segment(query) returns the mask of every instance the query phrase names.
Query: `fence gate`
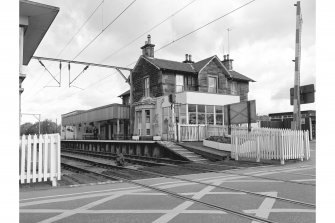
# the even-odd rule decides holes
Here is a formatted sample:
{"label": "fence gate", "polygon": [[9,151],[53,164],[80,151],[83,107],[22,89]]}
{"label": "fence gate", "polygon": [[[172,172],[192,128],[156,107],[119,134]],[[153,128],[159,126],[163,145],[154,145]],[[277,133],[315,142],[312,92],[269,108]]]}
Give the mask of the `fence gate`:
{"label": "fence gate", "polygon": [[51,180],[53,186],[57,186],[57,180],[60,180],[61,178],[60,141],[60,134],[46,134],[44,135],[35,136],[29,135],[23,135],[20,140],[19,155],[20,159],[19,166],[19,179],[21,184],[28,183],[32,182],[32,183]]}

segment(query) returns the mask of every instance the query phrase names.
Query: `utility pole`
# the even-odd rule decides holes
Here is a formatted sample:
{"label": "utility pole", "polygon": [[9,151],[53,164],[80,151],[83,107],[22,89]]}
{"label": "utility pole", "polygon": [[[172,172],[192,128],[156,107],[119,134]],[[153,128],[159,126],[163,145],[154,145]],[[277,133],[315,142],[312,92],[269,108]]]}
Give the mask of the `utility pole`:
{"label": "utility pole", "polygon": [[300,130],[301,128],[301,124],[300,103],[300,74],[301,54],[301,35],[302,19],[301,14],[300,1],[297,1],[297,3],[293,5],[296,6],[296,31],[295,52],[295,58],[294,62],[295,62],[294,91],[293,106],[294,104],[293,113],[293,124],[292,128],[295,130]]}

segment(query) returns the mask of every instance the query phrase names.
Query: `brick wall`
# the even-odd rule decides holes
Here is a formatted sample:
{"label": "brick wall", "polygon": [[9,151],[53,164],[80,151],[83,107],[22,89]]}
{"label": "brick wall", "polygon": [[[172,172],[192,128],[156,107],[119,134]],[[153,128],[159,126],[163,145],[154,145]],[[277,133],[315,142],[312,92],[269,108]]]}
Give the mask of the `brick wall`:
{"label": "brick wall", "polygon": [[217,63],[215,60],[213,60],[198,74],[198,78],[199,90],[201,92],[208,92],[208,76],[210,75],[218,78],[218,93],[221,94],[225,93],[227,91],[227,87],[229,87],[229,84],[227,84],[227,78],[222,69]]}
{"label": "brick wall", "polygon": [[149,92],[150,97],[158,97],[162,95],[162,82],[161,73],[158,68],[157,68],[153,65],[141,57],[132,73],[133,75],[133,88],[134,86],[133,92],[134,102],[136,102],[140,100],[144,95],[144,77],[148,76],[149,78],[149,86],[150,94]]}
{"label": "brick wall", "polygon": [[163,95],[167,95],[173,93],[175,93],[176,78],[175,76],[176,74],[172,72],[165,71],[162,75],[162,83]]}

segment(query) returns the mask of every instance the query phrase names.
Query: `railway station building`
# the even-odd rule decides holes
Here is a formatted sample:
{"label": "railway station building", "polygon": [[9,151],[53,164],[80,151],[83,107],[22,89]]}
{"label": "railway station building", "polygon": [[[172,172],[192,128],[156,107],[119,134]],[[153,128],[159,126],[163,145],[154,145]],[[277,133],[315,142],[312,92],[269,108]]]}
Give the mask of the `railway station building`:
{"label": "railway station building", "polygon": [[[192,60],[192,55],[185,54],[185,61],[176,61],[154,58],[154,49],[155,45],[151,43],[151,36],[148,35],[145,45],[141,47],[142,53],[133,69],[131,73],[131,88],[119,96],[122,100],[122,104],[115,104],[112,106],[121,108],[127,111],[128,116],[119,116],[115,114],[111,117],[107,116],[101,117],[101,108],[97,108],[87,111],[73,112],[62,115],[62,124],[64,127],[68,125],[76,125],[76,138],[80,139],[86,137],[86,133],[79,133],[79,123],[89,125],[93,122],[93,125],[99,129],[100,138],[112,139],[121,135],[125,138],[131,136],[147,138],[156,136],[163,140],[168,140],[173,138],[175,123],[195,125],[208,125],[223,126],[223,106],[227,104],[248,101],[249,83],[255,81],[250,78],[234,70],[233,69],[233,60],[226,54],[222,61],[215,55],[196,62]],[[131,100],[129,99],[132,92],[132,115],[129,116]],[[91,115],[84,115],[89,112]],[[88,116],[92,118],[83,118]],[[86,131],[81,128],[81,131]]]}

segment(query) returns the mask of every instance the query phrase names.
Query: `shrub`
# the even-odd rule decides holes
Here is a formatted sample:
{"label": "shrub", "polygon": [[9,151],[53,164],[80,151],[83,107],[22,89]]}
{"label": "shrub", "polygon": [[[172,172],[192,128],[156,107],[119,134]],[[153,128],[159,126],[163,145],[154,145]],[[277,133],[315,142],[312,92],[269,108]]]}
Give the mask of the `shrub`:
{"label": "shrub", "polygon": [[222,136],[211,136],[209,137],[205,140],[213,141],[221,143],[224,143],[231,144],[231,138]]}

